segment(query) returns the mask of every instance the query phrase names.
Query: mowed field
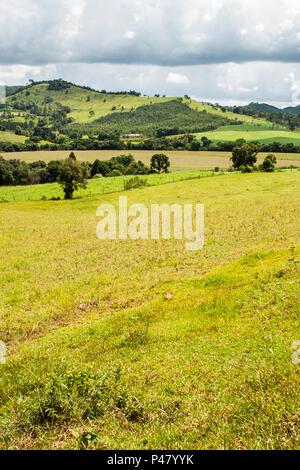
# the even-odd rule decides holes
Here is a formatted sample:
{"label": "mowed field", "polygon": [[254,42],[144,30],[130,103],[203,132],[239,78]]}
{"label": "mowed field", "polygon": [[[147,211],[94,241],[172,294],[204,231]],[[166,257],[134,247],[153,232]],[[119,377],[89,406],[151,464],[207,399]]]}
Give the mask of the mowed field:
{"label": "mowed field", "polygon": [[[207,169],[213,169],[218,166],[225,169],[232,165],[230,152],[201,152],[179,151],[134,151],[107,150],[103,151],[75,151],[78,160],[92,162],[97,159],[102,160],[108,160],[113,157],[121,154],[131,153],[137,161],[140,160],[149,166],[151,158],[155,153],[165,153],[169,158],[171,163],[170,170],[173,171],[190,170]],[[5,159],[12,159],[17,158],[29,162],[40,160],[47,162],[51,160],[61,160],[67,158],[71,151],[41,151],[39,152],[16,152],[2,154]],[[279,153],[275,153],[278,161],[277,166],[289,166],[291,165],[300,166],[300,154],[291,153],[287,154]],[[258,163],[261,163],[268,153],[259,153]]]}
{"label": "mowed field", "polygon": [[266,144],[274,142],[278,142],[282,144],[287,143],[292,143],[295,145],[300,145],[300,132],[294,131],[290,131],[282,127],[274,126],[274,127],[269,123],[262,124],[250,123],[246,123],[242,125],[224,126],[214,131],[199,133],[196,134],[198,140],[205,136],[214,142],[221,142],[228,141],[233,142],[239,139],[244,139],[247,141],[258,141]]}
{"label": "mowed field", "polygon": [[205,245],[203,250],[195,252],[185,251],[185,240],[100,240],[96,238],[97,208],[100,203],[118,204],[118,193],[70,201],[9,203],[0,205],[0,339],[7,344],[6,364],[1,365],[0,396],[0,448],[8,449],[296,449],[299,445],[299,366],[292,362],[292,343],[300,339],[299,310],[299,172],[276,172],[272,174],[227,175],[134,190],[127,193],[129,204],[144,203],[148,208],[155,203],[203,203],[205,207]]}

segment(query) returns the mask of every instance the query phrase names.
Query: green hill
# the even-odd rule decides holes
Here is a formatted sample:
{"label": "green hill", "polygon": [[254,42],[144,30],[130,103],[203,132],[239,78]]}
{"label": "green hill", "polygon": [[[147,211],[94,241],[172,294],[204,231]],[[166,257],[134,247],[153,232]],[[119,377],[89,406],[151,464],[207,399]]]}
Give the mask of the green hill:
{"label": "green hill", "polygon": [[[229,108],[196,101],[187,96],[183,97],[147,97],[133,91],[112,93],[104,90],[101,92],[60,80],[54,80],[47,82],[34,82],[27,86],[7,87],[7,104],[0,109],[0,127],[6,133],[0,133],[0,142],[22,143],[29,137],[30,141],[23,150],[37,150],[43,145],[53,145],[52,150],[69,148],[82,149],[100,149],[99,145],[83,143],[82,138],[87,135],[93,139],[102,133],[141,134],[141,139],[154,136],[158,137],[188,133],[203,133],[214,142],[228,142],[243,138],[264,143],[274,142],[299,144],[299,134],[288,131],[287,123],[291,129],[298,129],[298,116],[271,111],[277,108],[266,105],[254,103],[260,110],[248,107],[236,108]],[[289,116],[281,122],[276,116]],[[275,116],[274,121],[270,123],[270,116]],[[3,144],[1,151],[8,151]],[[17,137],[15,132],[18,126],[18,133]]]}
{"label": "green hill", "polygon": [[[154,97],[138,96],[128,93],[109,93],[99,92],[75,85],[71,85],[57,89],[53,89],[52,82],[45,82],[32,85],[25,88],[17,87],[12,87],[15,93],[7,97],[7,108],[19,112],[29,111],[33,106],[37,106],[39,111],[43,114],[47,115],[57,104],[69,108],[68,116],[76,123],[90,123],[110,114],[131,112],[142,106],[169,102],[174,101],[175,97]],[[229,111],[223,112],[220,107],[202,103],[186,98],[181,98],[183,104],[189,106],[192,110],[215,115],[224,119],[250,121],[260,121],[249,116],[238,116]]]}
{"label": "green hill", "polygon": [[150,135],[160,130],[176,134],[183,132],[195,132],[196,129],[209,130],[215,129],[223,125],[230,124],[231,121],[224,116],[218,116],[211,113],[197,111],[191,108],[186,104],[177,99],[162,103],[158,103],[146,106],[142,106],[131,112],[110,114],[99,119],[94,124],[99,124],[104,131],[113,131],[117,130],[121,132],[140,133]]}

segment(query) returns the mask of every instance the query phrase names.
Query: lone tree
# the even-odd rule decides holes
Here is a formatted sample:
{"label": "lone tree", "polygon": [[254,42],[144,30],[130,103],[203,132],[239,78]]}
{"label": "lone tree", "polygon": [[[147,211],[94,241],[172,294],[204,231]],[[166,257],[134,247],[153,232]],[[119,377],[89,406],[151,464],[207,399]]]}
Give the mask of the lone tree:
{"label": "lone tree", "polygon": [[276,157],[272,154],[268,154],[270,155],[267,155],[263,162],[259,167],[260,170],[266,172],[273,172],[275,168],[277,161]]}
{"label": "lone tree", "polygon": [[89,175],[89,171],[88,166],[84,163],[78,162],[73,152],[68,158],[64,160],[60,168],[57,181],[62,185],[65,195],[65,199],[72,199],[74,191],[78,190],[80,188],[86,189],[88,183],[87,179]]}
{"label": "lone tree", "polygon": [[259,151],[259,147],[257,145],[253,144],[250,145],[246,143],[240,145],[233,148],[232,157],[231,159],[233,163],[234,168],[243,168],[244,166],[245,170],[249,170],[249,167],[253,167],[257,160],[257,155]]}
{"label": "lone tree", "polygon": [[157,173],[168,173],[169,171],[170,163],[169,159],[166,155],[162,154],[156,154],[152,156],[151,161],[151,170],[156,172]]}
{"label": "lone tree", "polygon": [[203,147],[208,148],[209,148],[209,147],[212,142],[213,141],[209,140],[206,136],[203,136],[201,139],[203,146]]}

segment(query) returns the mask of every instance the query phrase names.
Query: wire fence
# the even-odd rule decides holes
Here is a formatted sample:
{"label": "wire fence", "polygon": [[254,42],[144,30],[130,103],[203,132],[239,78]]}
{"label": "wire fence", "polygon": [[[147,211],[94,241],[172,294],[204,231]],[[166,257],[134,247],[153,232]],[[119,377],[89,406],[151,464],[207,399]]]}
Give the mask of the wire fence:
{"label": "wire fence", "polygon": [[[63,199],[64,195],[62,189],[57,183],[49,184],[42,185],[10,187],[0,188],[0,202],[13,202],[30,201],[53,200]],[[74,199],[80,199],[86,197],[98,196],[128,191],[125,187],[125,183],[134,176],[123,176],[125,177],[105,178],[98,178],[89,180],[89,185],[87,189],[78,190],[74,194]],[[206,177],[215,176],[216,173],[210,169],[201,169],[201,171],[195,171],[177,172],[160,175],[138,175],[141,179],[146,180],[146,184],[140,186],[147,187],[156,186]],[[225,173],[222,169],[219,174]]]}

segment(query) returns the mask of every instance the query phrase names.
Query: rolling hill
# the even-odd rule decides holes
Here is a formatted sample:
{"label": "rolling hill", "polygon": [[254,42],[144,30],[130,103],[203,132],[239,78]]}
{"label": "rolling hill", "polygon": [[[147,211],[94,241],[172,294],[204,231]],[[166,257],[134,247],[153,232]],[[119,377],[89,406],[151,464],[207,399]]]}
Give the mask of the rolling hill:
{"label": "rolling hill", "polygon": [[267,112],[271,112],[288,113],[296,115],[300,115],[300,106],[291,106],[283,108],[278,108],[274,106],[264,103],[256,103],[252,102],[247,106],[253,109],[259,110]]}
{"label": "rolling hill", "polygon": [[[204,134],[214,142],[229,142],[243,138],[249,141],[259,141],[264,144],[274,142],[300,144],[300,134],[290,131],[286,126],[270,122],[270,115],[281,115],[276,108],[267,104],[252,103],[247,107],[236,109],[195,101],[187,96],[183,97],[147,97],[133,91],[112,93],[104,90],[101,92],[60,80],[45,82],[34,82],[27,86],[8,87],[7,106],[0,108],[0,125],[5,132],[0,132],[0,142],[23,143],[30,138],[30,148],[18,150],[38,150],[41,142],[45,145],[60,145],[57,149],[64,150],[66,146],[77,149],[87,149],[86,144],[74,142],[73,134],[81,139],[86,135],[93,139],[101,133],[141,134],[140,141],[146,137],[176,135],[188,133],[198,133],[199,142]],[[14,133],[19,126],[19,135]],[[294,114],[298,111],[295,107]],[[96,148],[92,144],[91,149]]]}
{"label": "rolling hill", "polygon": [[[112,93],[100,92],[71,84],[66,88],[52,89],[51,82],[36,83],[27,87],[8,87],[9,91],[9,95],[7,99],[7,105],[20,112],[24,111],[23,107],[31,103],[43,107],[48,104],[57,103],[70,109],[69,115],[75,123],[85,123],[92,122],[106,115],[123,112],[129,112],[145,105],[151,105],[161,103],[166,103],[175,99],[174,97],[157,97],[137,96],[139,94],[121,93]],[[238,116],[230,111],[222,111],[220,107],[204,103],[200,103],[185,96],[181,101],[192,109],[201,112],[206,112],[217,116],[232,120],[240,119],[247,122],[258,121],[250,116]]]}

